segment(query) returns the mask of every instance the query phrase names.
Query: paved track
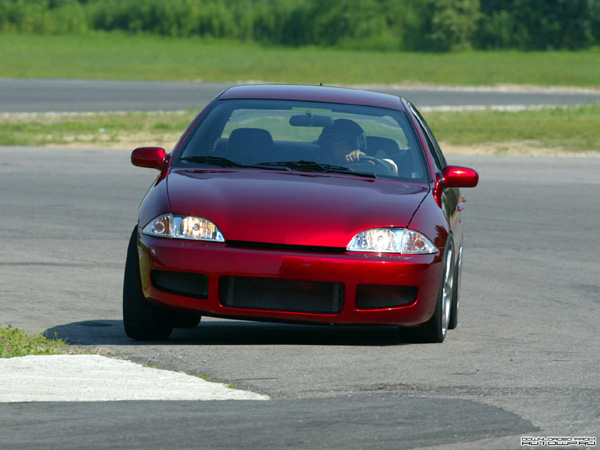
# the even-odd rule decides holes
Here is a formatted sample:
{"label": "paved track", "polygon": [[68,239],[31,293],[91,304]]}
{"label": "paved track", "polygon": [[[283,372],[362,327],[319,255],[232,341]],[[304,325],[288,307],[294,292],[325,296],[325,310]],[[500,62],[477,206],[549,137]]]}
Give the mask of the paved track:
{"label": "paved track", "polygon": [[0,448],[160,448],[169,447],[362,448],[519,448],[520,436],[600,436],[600,386],[599,363],[600,265],[596,235],[600,226],[598,203],[600,158],[573,158],[449,156],[450,162],[476,167],[481,175],[480,187],[467,192],[467,233],[459,326],[442,345],[403,345],[392,329],[319,327],[208,320],[194,330],[177,330],[169,342],[141,344],[127,340],[121,328],[120,295],[127,238],[135,222],[136,207],[156,173],[129,165],[129,151],[21,148],[0,147],[0,206],[3,222],[0,232],[0,322],[33,332],[45,331],[116,356],[169,369],[209,375],[213,379],[274,397],[274,401],[211,404],[191,402],[56,403],[0,404]]}
{"label": "paved track", "polygon": [[[232,83],[212,83],[133,81],[77,80],[58,80],[0,79],[0,113],[117,111],[146,110],[161,110],[165,111],[199,109],[222,90],[232,85]],[[487,106],[491,105],[508,106],[555,105],[600,103],[600,91],[547,90],[503,90],[480,88],[465,88],[461,89],[439,88],[434,89],[378,86],[371,86],[370,89],[406,97],[418,106],[438,107],[443,106],[462,107]]]}
{"label": "paved track", "polygon": [[[170,342],[158,345],[133,343],[124,337],[120,315],[120,293],[126,241],[135,219],[135,208],[155,174],[128,165],[128,150],[67,150],[0,147],[0,185],[4,227],[0,231],[0,322],[33,332],[46,331],[112,355],[173,370],[207,374],[216,380],[273,396],[274,402],[212,403],[183,402],[33,403],[0,405],[0,448],[115,448],[213,447],[218,448],[367,448],[519,448],[520,436],[600,436],[600,380],[597,374],[600,296],[598,250],[592,238],[600,223],[597,202],[599,159],[460,156],[450,157],[451,162],[475,166],[483,177],[480,187],[468,193],[469,219],[460,325],[443,345],[403,345],[388,328],[328,328],[207,320],[194,330],[178,330]],[[42,80],[0,80],[0,112],[61,112],[198,109],[229,84]],[[599,92],[394,89],[371,87],[404,96],[421,106],[489,106],[600,103]]]}

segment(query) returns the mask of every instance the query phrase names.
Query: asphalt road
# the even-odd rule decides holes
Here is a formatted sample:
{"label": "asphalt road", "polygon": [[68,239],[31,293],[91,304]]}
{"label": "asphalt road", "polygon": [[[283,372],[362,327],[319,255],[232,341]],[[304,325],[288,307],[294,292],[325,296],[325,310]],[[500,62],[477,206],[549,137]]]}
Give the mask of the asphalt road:
{"label": "asphalt road", "polygon": [[269,402],[145,402],[0,404],[0,448],[256,448],[402,448],[495,449],[520,448],[521,436],[600,436],[600,346],[600,263],[598,256],[600,158],[464,156],[448,155],[449,162],[471,166],[480,171],[480,186],[467,192],[466,241],[459,325],[441,345],[403,345],[393,329],[324,327],[209,320],[192,330],[177,330],[166,343],[138,343],[125,338],[121,320],[121,287],[127,241],[136,219],[136,207],[157,172],[130,166],[128,150],[91,150],[0,147],[0,207],[3,225],[0,229],[0,323],[32,332],[44,331],[108,354],[167,369],[208,375],[214,380],[273,397]]}
{"label": "asphalt road", "polygon": [[[232,85],[232,83],[203,83],[183,82],[75,80],[0,79],[0,113],[65,112],[156,110],[166,111],[199,109],[222,90]],[[418,106],[442,107],[447,106],[453,107],[462,106],[473,107],[493,105],[504,106],[515,106],[585,104],[600,104],[600,90],[587,91],[546,89],[507,89],[501,90],[485,88],[433,88],[370,86],[372,90],[390,93],[405,97]]]}

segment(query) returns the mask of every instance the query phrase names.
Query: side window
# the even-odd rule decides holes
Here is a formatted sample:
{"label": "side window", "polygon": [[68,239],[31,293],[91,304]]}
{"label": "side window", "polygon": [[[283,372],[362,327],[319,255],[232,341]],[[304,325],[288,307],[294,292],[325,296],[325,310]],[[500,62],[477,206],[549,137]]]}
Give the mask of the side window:
{"label": "side window", "polygon": [[433,149],[432,153],[437,167],[440,171],[446,167],[447,163],[439,145],[433,133],[425,120],[418,111],[412,104],[409,104],[410,108],[417,118],[417,119],[423,130],[429,145]]}

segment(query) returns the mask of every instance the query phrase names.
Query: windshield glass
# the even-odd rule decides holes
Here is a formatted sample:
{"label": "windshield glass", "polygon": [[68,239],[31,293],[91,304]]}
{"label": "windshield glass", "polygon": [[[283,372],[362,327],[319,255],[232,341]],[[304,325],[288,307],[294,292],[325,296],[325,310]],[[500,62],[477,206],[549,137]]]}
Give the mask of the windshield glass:
{"label": "windshield glass", "polygon": [[188,135],[173,165],[180,167],[211,166],[244,168],[248,167],[283,170],[342,173],[419,182],[427,182],[423,154],[405,112],[371,107],[313,102],[273,100],[222,100],[217,102]]}

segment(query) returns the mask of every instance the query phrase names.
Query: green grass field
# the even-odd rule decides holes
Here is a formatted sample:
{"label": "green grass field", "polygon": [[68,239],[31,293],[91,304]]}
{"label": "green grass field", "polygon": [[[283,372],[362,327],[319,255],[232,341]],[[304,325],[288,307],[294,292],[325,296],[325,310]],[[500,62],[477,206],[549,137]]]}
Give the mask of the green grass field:
{"label": "green grass field", "polygon": [[4,145],[19,146],[23,145],[40,146],[57,146],[66,145],[102,147],[126,147],[130,145],[153,145],[158,144],[171,147],[176,143],[179,136],[199,111],[189,111],[184,113],[175,112],[171,113],[162,112],[152,113],[145,112],[117,113],[67,114],[62,115],[48,114],[26,115],[5,115],[0,121],[0,142]]}
{"label": "green grass field", "polygon": [[[549,108],[512,112],[491,110],[452,112],[428,112],[424,114],[439,139],[446,144],[467,149],[498,153],[513,151],[547,150],[553,152],[600,152],[600,106],[582,106],[557,109]],[[21,115],[5,116],[0,122],[0,141],[5,145],[61,146],[132,148],[147,145],[161,145],[168,149],[172,148],[197,111],[189,111],[182,113],[155,113],[135,112],[122,114],[112,113],[100,113],[80,115]]]}
{"label": "green grass field", "polygon": [[120,33],[92,33],[83,35],[45,35],[0,34],[0,78],[74,78],[97,79],[228,81],[253,80],[294,83],[359,84],[433,83],[438,84],[467,85],[522,84],[548,86],[600,87],[600,50],[573,52],[519,52],[513,51],[491,52],[427,53],[397,53],[346,51],[332,49],[263,47],[259,45],[201,39],[176,39],[142,35],[127,35]]}
{"label": "green grass field", "polygon": [[[440,54],[364,52],[314,48],[279,48],[233,42],[201,39],[178,39],[116,33],[92,33],[82,35],[46,36],[10,34],[0,34],[0,78],[69,78],[145,80],[262,81],[296,83],[355,84],[394,84],[493,85],[497,84],[582,87],[600,89],[600,50],[573,52],[465,52]],[[426,116],[440,140],[452,146],[472,149],[485,148],[487,152],[503,153],[509,149],[547,149],[553,152],[600,152],[600,106],[503,112],[490,110],[465,112],[428,112]],[[196,112],[184,113],[139,113],[117,114],[6,116],[0,120],[0,145],[85,146],[130,148],[145,145],[163,145],[170,150]]]}
{"label": "green grass field", "polygon": [[426,117],[436,135],[442,140],[452,145],[477,148],[476,146],[495,147],[495,153],[503,153],[512,148],[518,153],[519,147],[529,149],[547,149],[553,152],[600,152],[600,105],[562,108],[543,108],[539,110],[510,111],[491,111],[429,112]]}

